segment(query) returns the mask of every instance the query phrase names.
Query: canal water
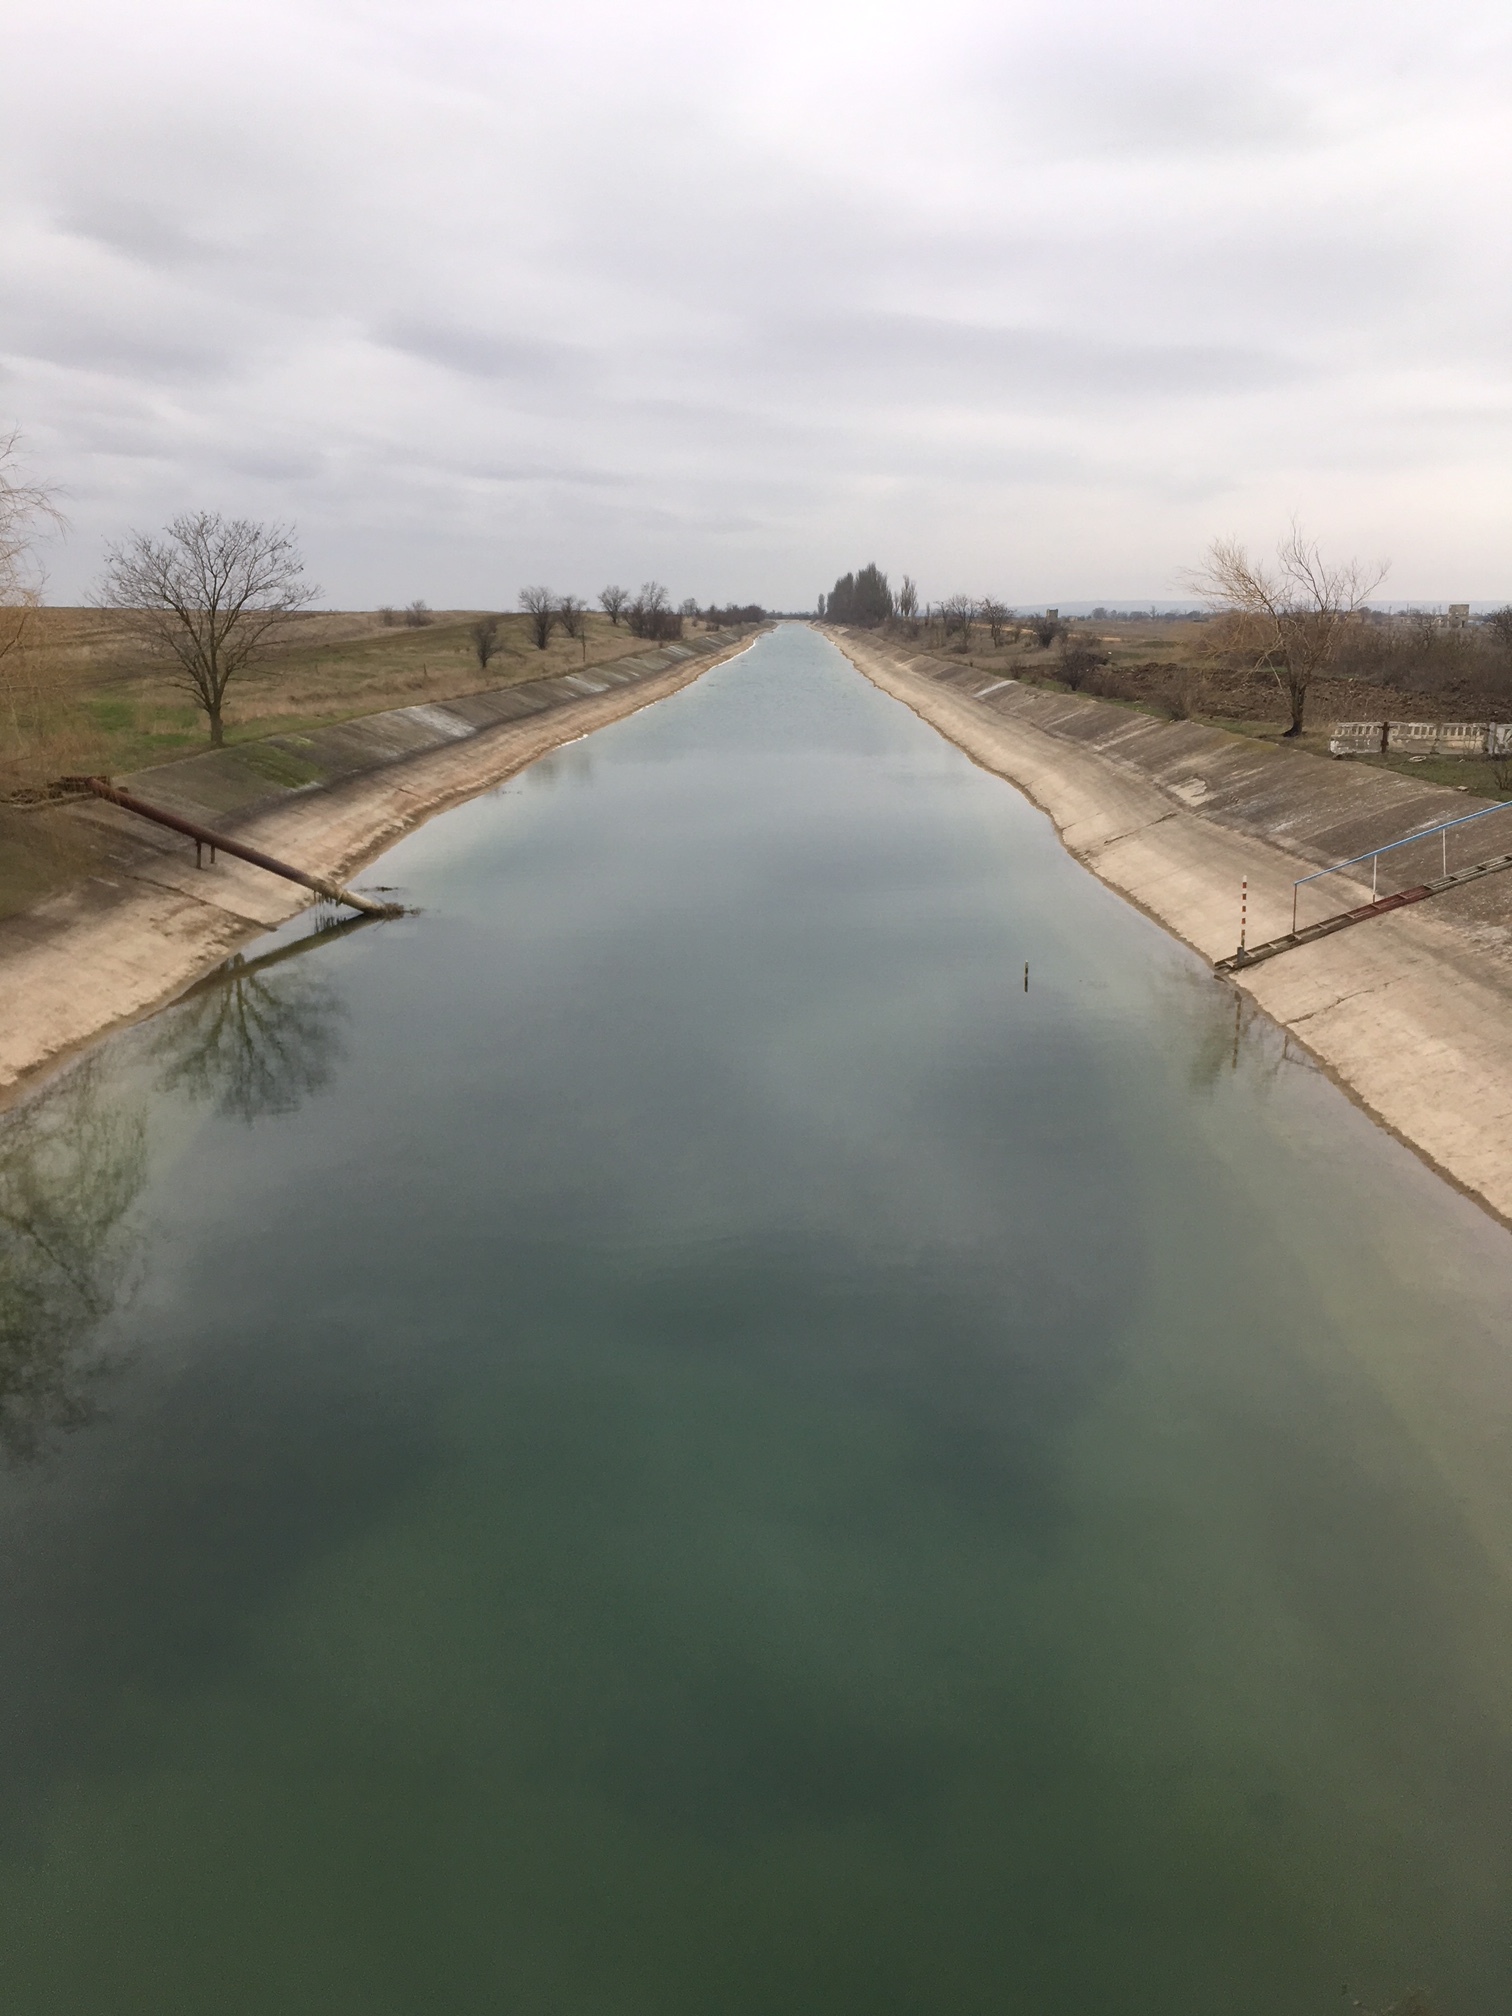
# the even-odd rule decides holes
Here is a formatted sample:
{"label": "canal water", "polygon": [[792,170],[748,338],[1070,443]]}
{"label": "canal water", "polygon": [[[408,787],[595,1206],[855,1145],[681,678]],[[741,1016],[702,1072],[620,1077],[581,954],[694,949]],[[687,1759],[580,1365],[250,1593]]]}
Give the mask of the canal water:
{"label": "canal water", "polygon": [[1383,2006],[1420,1986],[1443,2016],[1499,2016],[1512,1994],[1512,1239],[1384,1135],[1192,957],[1068,860],[1041,814],[867,684],[814,632],[796,626],[407,839],[372,874],[421,908],[401,925],[276,936],[167,1013],[99,1049],[0,1126],[0,2007],[29,2016],[534,2016],[1271,2015]]}

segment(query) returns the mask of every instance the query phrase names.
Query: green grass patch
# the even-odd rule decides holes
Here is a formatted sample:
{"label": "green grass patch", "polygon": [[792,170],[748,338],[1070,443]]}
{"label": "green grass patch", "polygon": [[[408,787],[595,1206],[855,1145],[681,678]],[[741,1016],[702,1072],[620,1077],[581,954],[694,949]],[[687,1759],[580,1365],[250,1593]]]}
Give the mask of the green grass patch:
{"label": "green grass patch", "polygon": [[238,762],[273,783],[292,788],[321,781],[326,773],[317,765],[267,741],[250,741],[236,744],[235,754]]}
{"label": "green grass patch", "polygon": [[1512,765],[1499,765],[1483,758],[1440,756],[1428,756],[1416,761],[1402,752],[1389,752],[1346,759],[1390,770],[1418,781],[1467,791],[1472,794],[1494,799],[1512,800],[1512,778],[1506,786],[1498,784],[1496,772],[1500,768],[1506,774]]}
{"label": "green grass patch", "polygon": [[139,705],[131,700],[115,698],[94,698],[84,701],[84,709],[94,726],[103,733],[118,734],[125,733],[136,734]]}

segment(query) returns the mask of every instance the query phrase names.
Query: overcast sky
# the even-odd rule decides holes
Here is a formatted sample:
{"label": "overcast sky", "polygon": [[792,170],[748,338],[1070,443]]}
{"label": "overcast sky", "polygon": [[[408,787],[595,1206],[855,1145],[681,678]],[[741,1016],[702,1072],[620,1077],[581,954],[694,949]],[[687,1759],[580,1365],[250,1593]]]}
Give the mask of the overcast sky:
{"label": "overcast sky", "polygon": [[872,558],[932,596],[993,590],[1016,603],[1167,596],[1217,532],[1271,545],[1292,511],[1333,550],[1394,561],[1385,596],[1512,598],[1511,11],[1504,0],[1040,0],[1038,5],[767,0],[759,8],[625,0],[10,0],[0,123],[0,419],[23,427],[35,469],[67,486],[72,535],[50,555],[52,600],[80,599],[110,534],[195,506],[294,521],[330,604],[510,605],[526,581],[579,592],[656,575],[675,593],[806,608],[838,572]]}

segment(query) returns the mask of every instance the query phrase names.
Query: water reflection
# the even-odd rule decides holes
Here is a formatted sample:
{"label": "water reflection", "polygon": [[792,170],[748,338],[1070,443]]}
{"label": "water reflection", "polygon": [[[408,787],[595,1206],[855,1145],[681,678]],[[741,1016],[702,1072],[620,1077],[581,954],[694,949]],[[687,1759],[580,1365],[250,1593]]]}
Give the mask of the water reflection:
{"label": "water reflection", "polygon": [[[396,2013],[424,2006],[847,2016],[901,2008],[1271,2016],[1437,1984],[1446,2012],[1504,2006],[1512,1796],[1505,1249],[1287,1054],[1284,1038],[1069,863],[1038,818],[801,634],[598,738],[594,789],[520,792],[417,832],[396,867],[428,912],[347,958],[245,960],[112,1050],[164,1150],[130,1213],[151,1262],[130,1317],[142,1354],[106,1425],[7,1483],[0,1579],[0,1929],[5,2009]],[[320,1085],[319,1126],[218,1120],[286,1109]]]}
{"label": "water reflection", "polygon": [[95,1413],[94,1390],[108,1360],[91,1342],[96,1325],[125,1292],[135,1247],[125,1222],[146,1175],[146,1127],[141,1110],[107,1098],[104,1059],[96,1056],[73,1070],[59,1084],[9,1117],[0,1133],[0,1450],[15,1460],[39,1454],[52,1432],[79,1427]]}
{"label": "water reflection", "polygon": [[1170,964],[1161,975],[1157,992],[1169,1025],[1180,1030],[1180,1050],[1187,1060],[1187,1078],[1192,1091],[1211,1093],[1223,1079],[1245,1071],[1262,1095],[1287,1065],[1316,1072],[1317,1064],[1283,1027],[1274,1023],[1255,1002],[1237,988],[1216,986],[1210,974],[1190,963]]}
{"label": "water reflection", "polygon": [[160,1085],[211,1105],[218,1114],[250,1123],[260,1117],[289,1113],[330,1081],[342,1054],[340,1026],[348,1010],[331,984],[307,972],[279,971],[313,946],[366,925],[368,919],[330,926],[255,959],[238,955],[193,991],[165,1018],[152,1050],[163,1066]]}

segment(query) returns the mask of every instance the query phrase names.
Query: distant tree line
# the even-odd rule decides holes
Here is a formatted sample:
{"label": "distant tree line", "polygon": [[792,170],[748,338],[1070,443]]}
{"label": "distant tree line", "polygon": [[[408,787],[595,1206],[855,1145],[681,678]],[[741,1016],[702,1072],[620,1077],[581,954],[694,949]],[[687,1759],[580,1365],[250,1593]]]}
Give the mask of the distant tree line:
{"label": "distant tree line", "polygon": [[865,628],[876,628],[890,621],[895,614],[895,602],[887,578],[873,562],[856,573],[847,573],[838,579],[826,598],[822,593],[819,599],[819,614],[830,622]]}

